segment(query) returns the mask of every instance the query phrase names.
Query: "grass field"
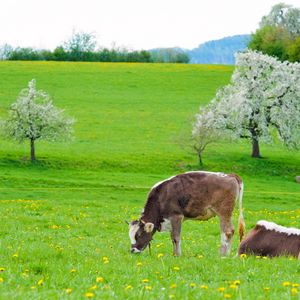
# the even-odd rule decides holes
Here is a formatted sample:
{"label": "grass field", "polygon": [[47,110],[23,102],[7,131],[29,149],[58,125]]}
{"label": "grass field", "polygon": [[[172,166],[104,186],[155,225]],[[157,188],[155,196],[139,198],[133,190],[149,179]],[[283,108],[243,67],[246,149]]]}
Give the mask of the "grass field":
{"label": "grass field", "polygon": [[[67,144],[37,142],[37,164],[29,162],[29,145],[0,140],[0,207],[2,219],[0,230],[1,257],[0,264],[0,299],[140,299],[300,299],[300,265],[296,259],[286,258],[273,259],[252,257],[233,258],[239,244],[235,235],[231,258],[221,259],[218,255],[220,240],[218,218],[205,222],[187,222],[183,224],[182,258],[172,257],[172,245],[168,234],[155,234],[150,253],[147,249],[140,255],[131,255],[127,226],[123,220],[138,218],[150,187],[156,182],[180,172],[198,169],[196,155],[185,151],[175,142],[179,134],[188,134],[192,119],[200,104],[206,104],[214,95],[217,88],[229,82],[233,68],[226,66],[96,63],[18,62],[0,62],[0,118],[5,117],[7,109],[31,78],[37,79],[37,87],[53,95],[54,103],[76,119],[75,140]],[[246,141],[229,144],[216,144],[209,147],[204,157],[206,170],[238,173],[245,181],[244,214],[248,230],[260,219],[271,220],[287,226],[300,227],[300,185],[295,183],[294,177],[300,174],[300,152],[289,152],[280,146],[262,146],[263,159],[255,160],[249,157],[251,147]]]}

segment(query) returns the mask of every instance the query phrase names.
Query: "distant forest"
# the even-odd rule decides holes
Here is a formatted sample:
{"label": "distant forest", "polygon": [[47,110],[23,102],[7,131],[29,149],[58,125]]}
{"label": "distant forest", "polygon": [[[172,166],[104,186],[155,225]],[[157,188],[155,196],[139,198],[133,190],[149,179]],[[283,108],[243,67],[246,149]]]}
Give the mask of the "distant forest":
{"label": "distant forest", "polygon": [[149,51],[145,50],[135,51],[120,47],[115,47],[111,49],[101,47],[97,48],[97,44],[95,36],[89,33],[80,32],[78,33],[74,33],[72,37],[61,45],[57,47],[52,51],[43,49],[35,49],[30,47],[24,48],[20,47],[14,48],[7,44],[0,47],[0,60],[19,60],[42,61],[78,61],[101,62],[141,62],[148,63],[152,62],[157,63],[188,63],[189,59],[188,54],[179,49],[173,48],[165,49],[161,49],[157,51]]}

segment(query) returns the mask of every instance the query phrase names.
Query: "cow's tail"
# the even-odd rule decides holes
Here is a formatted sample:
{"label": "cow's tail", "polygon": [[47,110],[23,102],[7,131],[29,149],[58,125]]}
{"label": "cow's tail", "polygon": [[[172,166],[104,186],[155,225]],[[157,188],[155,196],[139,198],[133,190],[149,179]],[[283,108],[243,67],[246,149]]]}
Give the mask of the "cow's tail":
{"label": "cow's tail", "polygon": [[243,213],[242,201],[243,197],[244,186],[243,182],[242,182],[239,177],[238,183],[239,185],[238,199],[239,203],[239,212],[238,225],[238,229],[240,241],[241,242],[244,236],[245,232],[245,223]]}
{"label": "cow's tail", "polygon": [[236,179],[238,186],[237,194],[236,197],[236,201],[238,201],[239,207],[238,229],[239,237],[241,243],[245,233],[245,223],[243,215],[243,211],[242,202],[243,196],[244,186],[243,182],[239,176],[235,174],[229,174]]}

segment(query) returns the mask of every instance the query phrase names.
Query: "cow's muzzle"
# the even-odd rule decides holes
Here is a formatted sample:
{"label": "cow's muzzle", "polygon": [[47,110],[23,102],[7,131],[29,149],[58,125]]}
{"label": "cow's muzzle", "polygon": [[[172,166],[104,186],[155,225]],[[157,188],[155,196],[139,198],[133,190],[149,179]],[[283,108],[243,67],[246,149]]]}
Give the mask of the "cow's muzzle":
{"label": "cow's muzzle", "polygon": [[131,253],[139,253],[142,251],[140,250],[135,247],[134,246],[131,250]]}

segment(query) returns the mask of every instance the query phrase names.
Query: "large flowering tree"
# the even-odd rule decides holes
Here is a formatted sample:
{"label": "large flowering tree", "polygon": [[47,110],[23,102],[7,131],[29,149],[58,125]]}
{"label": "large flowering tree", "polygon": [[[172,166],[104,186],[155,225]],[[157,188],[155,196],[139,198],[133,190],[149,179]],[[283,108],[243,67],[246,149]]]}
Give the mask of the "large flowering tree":
{"label": "large flowering tree", "polygon": [[[248,51],[246,52],[237,54],[236,61],[236,67],[229,84],[218,91],[215,97],[209,105],[211,118],[210,123],[214,130],[228,134],[234,138],[247,138],[251,140],[252,144],[252,157],[260,157],[259,141],[272,143],[276,138],[276,134],[283,144],[290,148],[297,148],[300,144],[300,63],[281,62],[274,58],[254,51]],[[200,122],[207,110],[202,108],[196,118],[193,129],[193,136],[196,137],[199,132]]]}
{"label": "large flowering tree", "polygon": [[21,142],[28,140],[30,143],[30,155],[32,161],[36,160],[35,151],[35,142],[40,139],[51,141],[66,140],[72,137],[74,119],[64,116],[63,110],[62,110],[55,107],[52,102],[50,96],[41,90],[36,90],[36,83],[34,79],[29,82],[28,87],[22,90],[15,103],[12,104],[9,111],[9,116],[7,120],[1,122],[1,130],[4,136],[11,139]]}

